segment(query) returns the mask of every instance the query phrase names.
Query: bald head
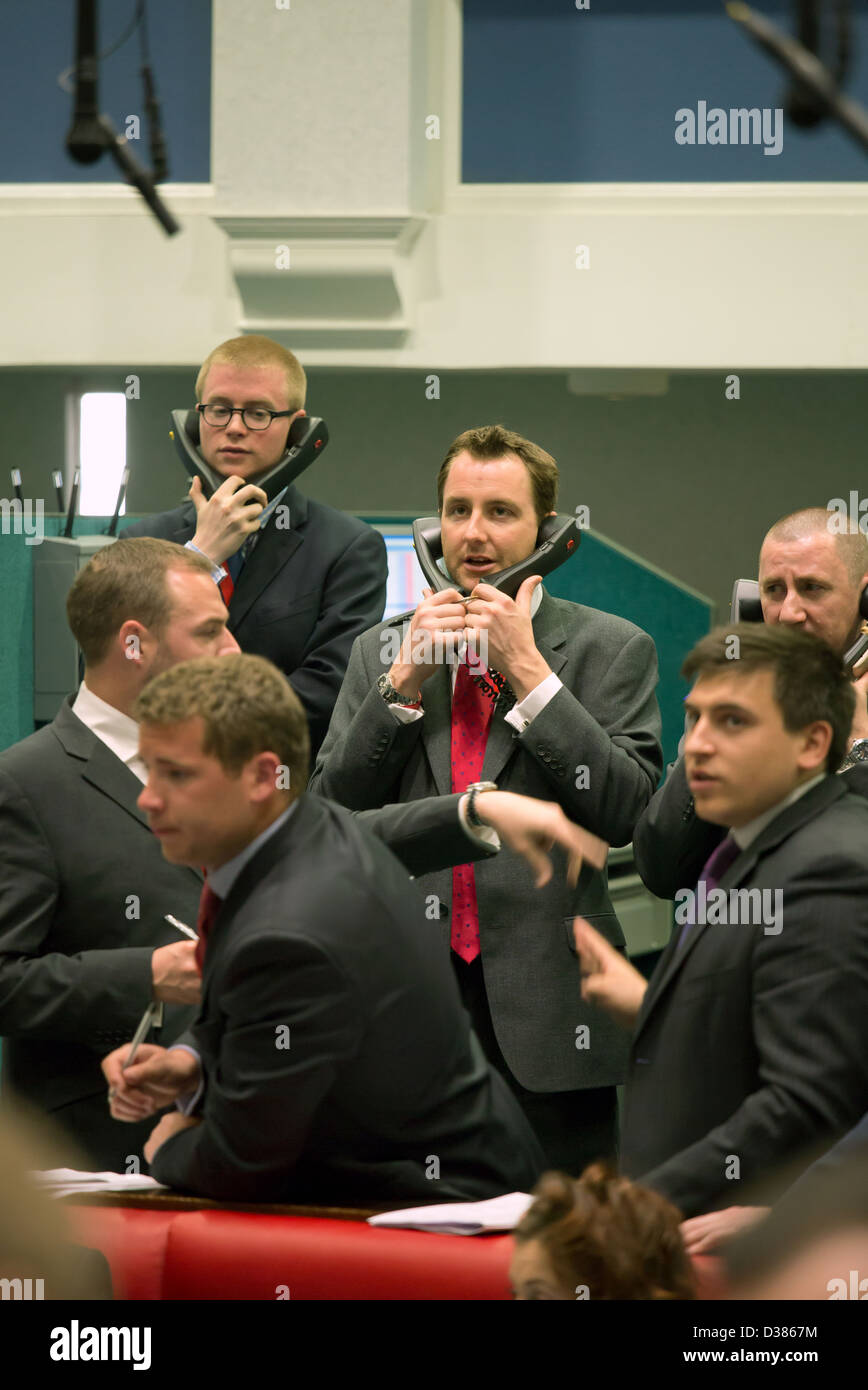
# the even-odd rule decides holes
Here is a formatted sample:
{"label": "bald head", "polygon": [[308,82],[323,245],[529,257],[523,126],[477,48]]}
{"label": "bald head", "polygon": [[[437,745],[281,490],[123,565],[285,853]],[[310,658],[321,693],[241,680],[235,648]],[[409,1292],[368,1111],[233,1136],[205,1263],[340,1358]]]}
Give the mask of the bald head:
{"label": "bald head", "polygon": [[832,535],[843,563],[852,582],[862,587],[868,570],[868,538],[859,529],[853,520],[827,508],[810,508],[797,511],[777,521],[768,532],[766,538],[785,542],[798,541],[824,533]]}
{"label": "bald head", "polygon": [[843,653],[855,640],[861,626],[859,607],[861,591],[868,582],[868,539],[846,520],[822,507],[800,510],[781,519],[767,532],[760,554],[760,592],[765,622],[780,622],[816,634],[838,653]]}

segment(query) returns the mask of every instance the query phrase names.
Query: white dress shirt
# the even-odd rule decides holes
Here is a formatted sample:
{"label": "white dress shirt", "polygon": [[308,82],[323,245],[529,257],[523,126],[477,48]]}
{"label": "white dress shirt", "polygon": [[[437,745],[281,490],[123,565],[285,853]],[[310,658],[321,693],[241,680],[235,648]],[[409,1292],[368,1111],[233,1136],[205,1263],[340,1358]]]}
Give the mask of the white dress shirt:
{"label": "white dress shirt", "polygon": [[93,693],[83,680],[72,706],[72,711],[90,731],[104,743],[134,774],[143,784],[147,782],[147,769],[138,752],[139,736],[139,726],[137,722]]}

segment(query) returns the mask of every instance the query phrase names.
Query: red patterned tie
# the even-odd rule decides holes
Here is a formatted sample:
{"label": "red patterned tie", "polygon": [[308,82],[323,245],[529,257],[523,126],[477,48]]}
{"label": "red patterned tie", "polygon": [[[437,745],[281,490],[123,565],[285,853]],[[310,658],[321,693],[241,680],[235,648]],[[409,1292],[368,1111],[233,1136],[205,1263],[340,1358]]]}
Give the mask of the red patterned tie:
{"label": "red patterned tie", "polygon": [[195,957],[200,973],[202,973],[205,952],[207,944],[207,939],[224,900],[216,895],[206,882],[203,886],[201,895],[197,920],[198,939],[195,953]]}
{"label": "red patterned tie", "polygon": [[[474,682],[468,665],[462,662],[458,668],[452,703],[451,747],[452,792],[463,792],[469,783],[481,780],[487,738],[493,711],[493,702]],[[451,947],[468,964],[479,954],[479,922],[474,867],[471,863],[453,867],[453,885]]]}

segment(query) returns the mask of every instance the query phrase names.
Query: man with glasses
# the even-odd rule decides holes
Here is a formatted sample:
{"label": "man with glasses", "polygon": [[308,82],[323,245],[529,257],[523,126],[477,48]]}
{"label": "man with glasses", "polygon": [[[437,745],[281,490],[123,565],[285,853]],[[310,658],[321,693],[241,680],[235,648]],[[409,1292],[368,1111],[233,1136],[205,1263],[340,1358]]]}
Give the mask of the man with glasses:
{"label": "man with glasses", "polygon": [[306,375],[296,356],[267,337],[252,335],[231,339],[214,349],[202,365],[196,384],[200,422],[200,449],[205,462],[225,480],[209,500],[204,497],[200,480],[194,477],[187,503],[127,528],[122,535],[160,537],[198,550],[208,558],[229,610],[228,626],[243,650],[267,657],[285,672],[306,710],[314,755],[324,737],[355,637],[381,620],[385,604],[387,568],[383,538],[370,526],[324,504],[307,499],[292,484],[270,500],[257,482],[282,459],[293,422],[304,413]]}

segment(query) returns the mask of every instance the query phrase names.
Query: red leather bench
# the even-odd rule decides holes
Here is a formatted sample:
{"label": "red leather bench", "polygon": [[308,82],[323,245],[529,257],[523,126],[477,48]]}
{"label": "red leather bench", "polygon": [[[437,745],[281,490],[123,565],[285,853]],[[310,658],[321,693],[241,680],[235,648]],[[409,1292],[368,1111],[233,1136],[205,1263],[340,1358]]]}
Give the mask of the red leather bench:
{"label": "red leather bench", "polygon": [[[362,1222],[303,1216],[216,1210],[186,1212],[115,1207],[68,1207],[75,1237],[82,1243],[103,1251],[111,1267],[115,1297],[138,1300],[275,1300],[282,1296],[295,1300],[498,1300],[512,1297],[508,1275],[512,1238],[508,1235],[465,1237],[373,1228]],[[695,1261],[702,1299],[724,1296],[717,1260],[703,1258]]]}

